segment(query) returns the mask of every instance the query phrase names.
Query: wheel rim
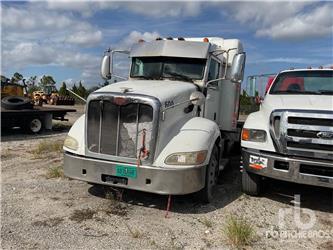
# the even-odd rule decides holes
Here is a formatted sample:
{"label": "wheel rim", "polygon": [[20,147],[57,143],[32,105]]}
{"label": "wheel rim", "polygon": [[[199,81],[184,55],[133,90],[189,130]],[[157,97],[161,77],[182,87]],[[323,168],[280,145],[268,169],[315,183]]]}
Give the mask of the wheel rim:
{"label": "wheel rim", "polygon": [[33,119],[30,123],[30,130],[35,133],[40,131],[42,124],[40,120],[38,119]]}
{"label": "wheel rim", "polygon": [[216,158],[216,155],[214,154],[209,164],[208,171],[209,171],[208,176],[208,189],[210,194],[212,194],[212,191],[217,182],[218,175],[217,174],[217,166],[218,162]]}

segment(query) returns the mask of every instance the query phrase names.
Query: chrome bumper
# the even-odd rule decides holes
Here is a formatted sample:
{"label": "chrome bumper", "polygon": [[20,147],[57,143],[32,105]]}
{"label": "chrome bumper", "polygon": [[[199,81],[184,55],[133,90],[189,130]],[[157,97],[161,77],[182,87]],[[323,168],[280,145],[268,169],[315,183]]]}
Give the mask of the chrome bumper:
{"label": "chrome bumper", "polygon": [[64,156],[64,171],[65,175],[71,178],[93,183],[100,184],[129,189],[161,194],[170,194],[177,195],[193,193],[202,189],[205,183],[205,167],[181,167],[178,169],[171,169],[147,166],[141,166],[137,168],[137,174],[136,178],[123,178],[128,183],[117,183],[105,180],[104,176],[112,176],[116,178],[116,165],[119,164],[126,166],[134,166],[129,164],[89,158],[71,154],[65,151]]}
{"label": "chrome bumper", "polygon": [[[260,152],[246,148],[242,148],[242,152],[243,168],[250,172],[263,176],[269,177],[275,179],[283,180],[297,183],[318,186],[333,188],[333,163],[328,160],[312,160],[304,158],[289,157],[285,157],[274,154]],[[267,166],[262,169],[255,169],[250,167],[249,160],[250,156],[258,156],[267,159]]]}

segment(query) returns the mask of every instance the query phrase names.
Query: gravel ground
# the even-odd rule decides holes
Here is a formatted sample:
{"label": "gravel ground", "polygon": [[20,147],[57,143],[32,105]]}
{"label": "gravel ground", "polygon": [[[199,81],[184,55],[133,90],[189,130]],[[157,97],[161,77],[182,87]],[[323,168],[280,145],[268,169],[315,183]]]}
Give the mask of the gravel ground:
{"label": "gravel ground", "polygon": [[[332,190],[268,180],[263,197],[251,197],[241,193],[239,168],[240,156],[235,154],[228,169],[221,174],[215,202],[205,205],[197,202],[194,195],[172,197],[171,211],[165,219],[167,201],[167,197],[135,191],[125,191],[121,198],[114,194],[113,190],[62,177],[50,178],[50,169],[62,166],[63,158],[61,152],[53,150],[37,154],[36,149],[42,142],[49,145],[63,142],[70,124],[83,112],[83,107],[76,107],[79,112],[69,115],[70,121],[57,125],[58,131],[45,133],[37,136],[23,134],[19,131],[3,134],[1,145],[1,231],[2,249],[137,249],[227,249],[234,248],[224,233],[229,216],[242,217],[253,226],[255,233],[254,240],[243,249],[333,249],[333,220],[332,216],[333,204]],[[315,215],[315,224],[309,230],[313,232],[324,232],[326,237],[287,238],[277,237],[274,233],[267,235],[267,231],[282,232],[302,232],[294,222],[294,213],[285,216],[285,228],[279,228],[278,214],[280,209],[293,209],[295,194],[301,194],[301,207],[308,210],[301,212],[301,219],[304,223],[310,219],[305,212],[313,211]]]}

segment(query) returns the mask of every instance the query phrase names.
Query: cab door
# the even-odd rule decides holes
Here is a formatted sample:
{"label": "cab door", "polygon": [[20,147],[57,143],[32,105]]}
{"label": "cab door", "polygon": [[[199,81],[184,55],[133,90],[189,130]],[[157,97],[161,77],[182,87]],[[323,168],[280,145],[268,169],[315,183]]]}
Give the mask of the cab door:
{"label": "cab door", "polygon": [[[204,116],[209,119],[216,122],[219,121],[219,114],[220,92],[220,81],[218,81],[208,84],[206,99]],[[209,68],[207,76],[207,82],[216,79],[221,78],[221,65],[220,61],[213,57],[211,57],[209,65]]]}

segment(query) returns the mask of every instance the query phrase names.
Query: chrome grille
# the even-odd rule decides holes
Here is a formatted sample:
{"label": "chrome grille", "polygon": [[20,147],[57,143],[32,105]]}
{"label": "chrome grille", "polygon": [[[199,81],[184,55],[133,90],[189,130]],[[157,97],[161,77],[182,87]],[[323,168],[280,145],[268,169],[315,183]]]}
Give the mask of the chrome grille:
{"label": "chrome grille", "polygon": [[154,99],[150,99],[144,96],[134,95],[125,95],[121,96],[117,95],[98,94],[89,98],[88,103],[86,122],[87,129],[86,137],[87,149],[89,153],[95,156],[97,155],[102,158],[113,159],[117,156],[117,160],[122,159],[136,159],[143,142],[143,131],[145,131],[145,148],[149,151],[149,155],[147,159],[151,158],[154,150],[157,124],[159,108],[158,102]]}
{"label": "chrome grille", "polygon": [[270,132],[272,137],[279,152],[284,154],[325,159],[333,159],[333,112],[293,110],[277,110],[272,112],[270,119]]}

